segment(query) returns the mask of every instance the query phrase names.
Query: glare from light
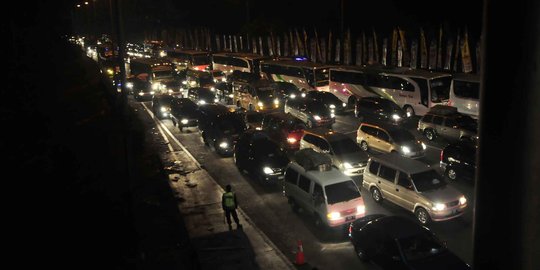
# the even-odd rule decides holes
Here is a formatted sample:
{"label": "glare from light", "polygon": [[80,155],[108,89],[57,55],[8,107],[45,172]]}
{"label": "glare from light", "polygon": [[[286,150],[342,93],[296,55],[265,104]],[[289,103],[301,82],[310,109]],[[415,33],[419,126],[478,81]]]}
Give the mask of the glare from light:
{"label": "glare from light", "polygon": [[155,91],[150,91],[150,94],[153,95],[155,94]]}
{"label": "glare from light", "polygon": [[341,218],[341,214],[338,212],[332,212],[327,215],[327,216],[329,220],[336,220]]}
{"label": "glare from light", "polygon": [[320,121],[321,119],[322,118],[318,115],[315,115],[313,116],[316,121]]}
{"label": "glare from light", "polygon": [[358,206],[357,207],[357,213],[360,214],[364,214],[365,212],[365,205],[360,205]]}
{"label": "glare from light", "polygon": [[133,83],[131,82],[127,82],[126,85],[127,88],[132,89],[133,87]]}
{"label": "glare from light", "polygon": [[427,147],[425,143],[421,142],[423,143],[421,143],[423,150],[426,150]]}
{"label": "glare from light", "polygon": [[188,119],[182,119],[181,122],[183,124],[187,124],[188,123]]}
{"label": "glare from light", "polygon": [[410,148],[407,146],[401,146],[401,149],[404,154],[409,154],[410,152]]}
{"label": "glare from light", "polygon": [[219,102],[219,100],[220,99],[216,98],[214,100],[215,103]]}
{"label": "glare from light", "polygon": [[233,94],[229,94],[228,97],[230,98],[234,98],[234,95]]}
{"label": "glare from light", "polygon": [[400,119],[402,117],[398,116],[400,115],[394,114],[392,115],[392,119],[396,121]]}
{"label": "glare from light", "polygon": [[211,87],[210,89],[211,91],[215,91],[215,87]]}
{"label": "glare from light", "polygon": [[219,144],[219,147],[224,149],[228,147],[230,145],[226,142],[223,142]]}
{"label": "glare from light", "polygon": [[293,144],[297,142],[297,139],[293,137],[289,137],[288,136],[287,141],[289,144]]}
{"label": "glare from light", "polygon": [[264,106],[262,102],[259,101],[257,104],[258,106],[262,108]]}
{"label": "glare from light", "polygon": [[348,105],[346,103],[342,103],[342,107],[346,107]]}
{"label": "glare from light", "polygon": [[139,96],[143,96],[144,94],[144,92],[139,92],[138,94]]}
{"label": "glare from light", "polygon": [[335,109],[337,107],[333,104],[332,104],[329,106],[331,109]]}
{"label": "glare from light", "polygon": [[446,205],[442,203],[435,203],[433,206],[433,210],[438,211],[444,211],[442,210],[446,209]]}
{"label": "glare from light", "polygon": [[343,165],[344,168],[347,169],[352,169],[353,167],[350,163],[346,162],[344,162]]}
{"label": "glare from light", "polygon": [[335,114],[333,113],[331,113],[331,118],[335,118]]}
{"label": "glare from light", "polygon": [[406,113],[407,117],[411,117],[412,114],[409,112]]}
{"label": "glare from light", "polygon": [[273,172],[273,170],[269,167],[264,167],[263,170],[264,173],[267,174],[272,174]]}
{"label": "glare from light", "polygon": [[279,101],[276,97],[276,99],[273,100],[275,101],[273,101],[275,105],[279,105]]}
{"label": "glare from light", "polygon": [[205,104],[206,103],[205,100],[201,100],[200,99],[199,104]]}
{"label": "glare from light", "polygon": [[460,206],[461,205],[463,205],[467,203],[467,198],[466,200],[465,196],[461,196],[459,199]]}
{"label": "glare from light", "polygon": [[296,98],[296,95],[295,94],[291,94],[290,97],[292,99]]}

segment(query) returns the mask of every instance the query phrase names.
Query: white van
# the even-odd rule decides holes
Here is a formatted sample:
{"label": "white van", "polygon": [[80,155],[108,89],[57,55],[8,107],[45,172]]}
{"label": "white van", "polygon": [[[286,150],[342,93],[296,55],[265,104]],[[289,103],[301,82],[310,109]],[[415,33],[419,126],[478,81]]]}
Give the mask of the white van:
{"label": "white van", "polygon": [[301,208],[308,214],[313,216],[315,225],[319,226],[323,224],[329,227],[337,227],[351,222],[364,216],[366,212],[364,202],[358,187],[352,179],[344,174],[337,168],[327,164],[318,166],[318,169],[306,169],[296,162],[292,162],[286,167],[284,186],[286,195],[292,209],[296,212]]}
{"label": "white van", "polygon": [[476,74],[455,74],[451,83],[448,106],[452,106],[457,108],[458,112],[466,114],[478,120],[480,102],[479,98],[480,84],[480,76]]}

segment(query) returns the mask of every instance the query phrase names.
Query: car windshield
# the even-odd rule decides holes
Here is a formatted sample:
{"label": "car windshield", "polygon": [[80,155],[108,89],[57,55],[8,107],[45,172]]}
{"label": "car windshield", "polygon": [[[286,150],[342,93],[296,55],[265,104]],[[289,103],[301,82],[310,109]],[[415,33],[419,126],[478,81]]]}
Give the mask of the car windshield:
{"label": "car windshield", "polygon": [[351,179],[350,181],[346,181],[338,183],[325,186],[325,191],[327,199],[328,204],[330,205],[341,202],[346,202],[361,197],[360,193],[357,186],[356,186]]}
{"label": "car windshield", "polygon": [[404,238],[397,239],[400,247],[407,261],[414,261],[421,260],[437,255],[446,251],[446,249],[434,236],[427,232]]}
{"label": "car windshield", "polygon": [[308,110],[312,113],[312,114],[321,116],[328,117],[330,116],[330,112],[329,110],[323,103],[314,101],[315,102],[309,102],[307,105]]}
{"label": "car windshield", "polygon": [[330,141],[330,144],[333,151],[336,155],[341,155],[358,152],[362,152],[359,146],[352,139],[348,138],[342,138],[342,139]]}
{"label": "car windshield", "polygon": [[390,134],[393,140],[397,143],[402,143],[406,142],[415,141],[416,140],[412,133],[407,130],[403,129],[395,129],[397,130],[393,130],[389,131]]}
{"label": "car windshield", "polygon": [[210,58],[206,55],[195,55],[197,56],[193,56],[193,65],[206,65],[210,64]]}
{"label": "car windshield", "polygon": [[224,117],[219,121],[218,126],[221,131],[225,134],[228,135],[239,134],[243,131],[244,131],[246,127],[242,120],[238,119],[239,118],[235,115],[229,115]]}
{"label": "car windshield", "polygon": [[446,77],[434,79],[430,81],[431,97],[431,101],[437,103],[444,101],[449,99],[450,83],[451,85],[452,76],[447,76],[449,77]]}
{"label": "car windshield", "polygon": [[480,86],[478,82],[470,82],[466,81],[454,80],[454,94],[459,97],[465,98],[469,98],[478,100],[479,98],[479,90]]}
{"label": "car windshield", "polygon": [[432,170],[428,170],[420,173],[412,174],[411,178],[418,192],[422,192],[434,190],[446,187],[446,182],[442,180],[442,178],[436,171]]}

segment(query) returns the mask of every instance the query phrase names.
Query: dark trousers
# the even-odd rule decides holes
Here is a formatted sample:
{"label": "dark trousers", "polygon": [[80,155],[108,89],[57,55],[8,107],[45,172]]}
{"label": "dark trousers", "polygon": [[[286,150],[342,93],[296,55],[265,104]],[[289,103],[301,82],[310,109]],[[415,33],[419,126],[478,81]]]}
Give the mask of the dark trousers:
{"label": "dark trousers", "polygon": [[230,216],[232,215],[234,220],[237,225],[239,224],[239,221],[236,210],[234,209],[223,209],[225,210],[225,214],[227,221],[228,224],[231,225],[231,221]]}

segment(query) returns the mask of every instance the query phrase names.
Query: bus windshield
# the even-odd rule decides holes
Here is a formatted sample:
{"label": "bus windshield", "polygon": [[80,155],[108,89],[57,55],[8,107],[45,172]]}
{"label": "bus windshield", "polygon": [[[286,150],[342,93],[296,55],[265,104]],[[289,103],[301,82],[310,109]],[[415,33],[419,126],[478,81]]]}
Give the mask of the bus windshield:
{"label": "bus windshield", "polygon": [[431,102],[439,103],[443,101],[447,101],[449,98],[450,85],[451,83],[452,77],[448,76],[448,77],[437,78],[430,81],[431,98]]}

